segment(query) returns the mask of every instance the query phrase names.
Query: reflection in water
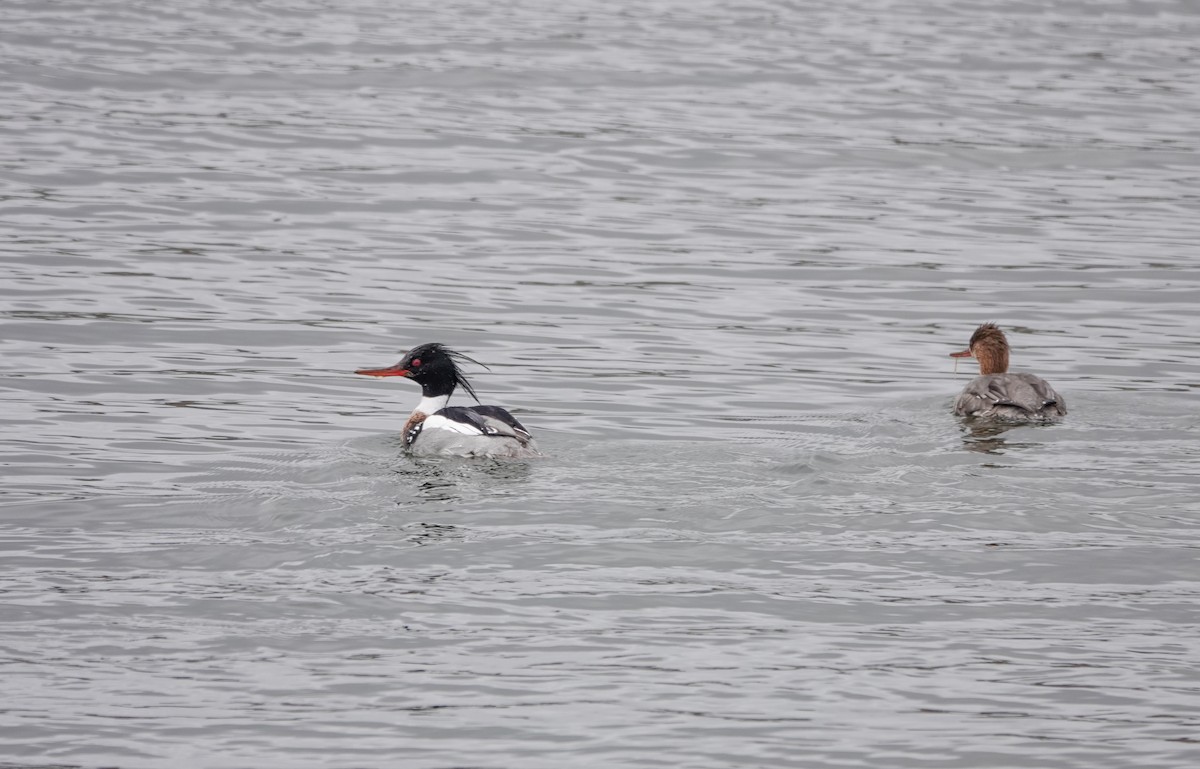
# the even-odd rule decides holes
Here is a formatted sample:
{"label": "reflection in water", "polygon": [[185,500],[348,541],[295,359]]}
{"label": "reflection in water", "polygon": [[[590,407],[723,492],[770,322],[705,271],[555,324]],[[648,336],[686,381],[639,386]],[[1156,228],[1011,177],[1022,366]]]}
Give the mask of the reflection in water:
{"label": "reflection in water", "polygon": [[964,424],[964,430],[966,434],[963,439],[964,447],[969,451],[992,454],[1002,454],[1007,442],[1001,435],[1016,426],[991,421],[977,420],[966,420]]}
{"label": "reflection in water", "polygon": [[407,541],[420,546],[435,544],[446,541],[461,540],[466,537],[466,529],[458,526],[422,522],[418,522],[405,527],[408,533]]}
{"label": "reflection in water", "polygon": [[[415,457],[405,456],[401,465],[393,469],[403,493],[396,501],[397,507],[432,512],[427,503],[447,503],[445,510],[456,511],[473,502],[486,497],[503,497],[520,494],[531,471],[530,463],[524,461]],[[417,521],[402,526],[408,541],[421,546],[465,539],[468,529],[459,525]]]}
{"label": "reflection in water", "polygon": [[404,481],[404,489],[416,492],[416,497],[408,496],[400,501],[404,503],[419,501],[448,502],[460,502],[496,490],[501,490],[513,483],[528,480],[531,470],[530,462],[516,460],[444,458],[434,457],[407,457],[402,465],[394,468],[395,474]]}
{"label": "reflection in water", "polygon": [[1018,428],[1028,428],[1051,427],[1051,424],[1024,423],[1010,423],[968,418],[963,420],[964,437],[963,442],[965,448],[970,451],[991,454],[1004,454],[1006,448],[1033,447],[1042,444],[1030,441],[1015,442],[1002,436],[1009,431]]}

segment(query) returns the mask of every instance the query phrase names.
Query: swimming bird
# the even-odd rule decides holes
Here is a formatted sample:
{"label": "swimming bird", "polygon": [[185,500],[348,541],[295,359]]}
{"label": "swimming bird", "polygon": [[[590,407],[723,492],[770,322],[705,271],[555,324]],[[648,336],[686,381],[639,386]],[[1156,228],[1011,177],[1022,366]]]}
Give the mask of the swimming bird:
{"label": "swimming bird", "polygon": [[984,323],[977,328],[970,339],[968,349],[949,355],[955,358],[976,358],[980,366],[980,375],[968,383],[955,402],[954,411],[955,415],[1021,422],[1052,421],[1067,413],[1065,401],[1046,381],[1035,375],[1027,373],[1008,373],[1009,347],[1005,334],[993,323]]}
{"label": "swimming bird", "polygon": [[403,428],[403,439],[406,447],[414,454],[471,457],[530,457],[541,456],[531,434],[510,412],[497,406],[479,405],[471,407],[447,406],[448,400],[457,387],[461,386],[479,403],[476,393],[458,365],[459,361],[478,362],[439,343],[426,343],[412,349],[393,367],[356,370],[355,374],[379,377],[399,376],[409,378],[421,385],[422,397]]}

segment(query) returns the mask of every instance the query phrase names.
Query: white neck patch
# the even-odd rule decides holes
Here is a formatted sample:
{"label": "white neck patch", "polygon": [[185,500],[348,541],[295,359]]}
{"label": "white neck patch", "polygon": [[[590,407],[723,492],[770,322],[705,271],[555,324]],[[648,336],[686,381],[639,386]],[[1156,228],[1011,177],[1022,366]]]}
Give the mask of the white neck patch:
{"label": "white neck patch", "polygon": [[450,397],[448,394],[434,397],[423,397],[414,409],[414,413],[422,413],[428,416],[435,414],[446,406]]}

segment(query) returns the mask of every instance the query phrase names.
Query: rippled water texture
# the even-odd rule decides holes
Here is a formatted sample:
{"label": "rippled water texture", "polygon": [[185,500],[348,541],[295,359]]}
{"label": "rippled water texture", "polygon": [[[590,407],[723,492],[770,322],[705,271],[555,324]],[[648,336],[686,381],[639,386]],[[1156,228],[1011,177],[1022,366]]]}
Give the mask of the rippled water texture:
{"label": "rippled water texture", "polygon": [[[499,2],[5,2],[0,7],[0,286],[4,435],[0,450],[0,765],[113,767],[722,768],[1194,767],[1200,764],[1200,510],[1200,205],[1200,7],[1192,2]],[[484,400],[510,407],[538,435],[546,460],[502,463],[410,460],[397,433],[418,392],[411,382],[352,376],[424,340],[450,343],[492,367],[471,369]],[[994,430],[958,423],[949,406],[971,373],[947,357],[988,319],[1008,330],[1016,368],[1040,372],[1065,395],[1072,411],[1062,425]]]}

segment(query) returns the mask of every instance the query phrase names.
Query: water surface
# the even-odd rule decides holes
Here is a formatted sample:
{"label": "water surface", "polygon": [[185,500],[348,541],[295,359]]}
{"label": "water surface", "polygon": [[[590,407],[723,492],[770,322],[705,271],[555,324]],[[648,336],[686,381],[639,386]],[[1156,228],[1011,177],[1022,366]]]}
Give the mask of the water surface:
{"label": "water surface", "polygon": [[[21,766],[404,767],[1192,767],[1200,757],[1198,618],[1200,312],[1197,9],[1187,2],[925,3],[653,2],[627,7],[589,3],[13,3],[0,10],[0,366],[3,376],[0,762]],[[545,460],[503,463],[408,459],[397,432],[418,396],[413,384],[351,376],[423,341],[445,341],[491,366],[471,371],[486,401],[507,405],[538,434]],[[988,319],[1008,330],[1016,368],[1040,372],[1066,396],[1072,413],[1061,425],[995,430],[958,423],[948,411],[971,371],[946,357]]]}

